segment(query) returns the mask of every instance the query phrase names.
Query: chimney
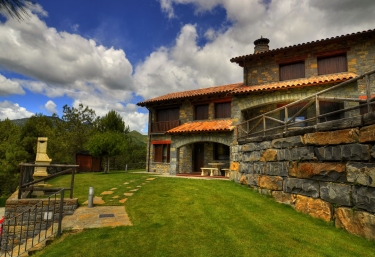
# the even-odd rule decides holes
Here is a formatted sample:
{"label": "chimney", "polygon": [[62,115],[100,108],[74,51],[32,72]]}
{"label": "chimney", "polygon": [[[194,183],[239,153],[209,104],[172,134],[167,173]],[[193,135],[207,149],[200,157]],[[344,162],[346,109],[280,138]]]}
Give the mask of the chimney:
{"label": "chimney", "polygon": [[255,54],[268,51],[269,49],[269,45],[267,44],[271,41],[270,40],[261,36],[261,38],[254,41],[254,46],[255,44],[254,50],[254,54]]}

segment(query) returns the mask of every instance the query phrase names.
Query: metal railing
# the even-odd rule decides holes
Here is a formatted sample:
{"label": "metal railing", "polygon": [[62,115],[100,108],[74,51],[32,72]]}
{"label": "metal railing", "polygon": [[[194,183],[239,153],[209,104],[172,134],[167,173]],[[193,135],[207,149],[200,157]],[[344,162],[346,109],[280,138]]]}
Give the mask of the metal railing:
{"label": "metal railing", "polygon": [[180,120],[173,120],[175,121],[170,121],[152,122],[151,125],[151,133],[164,133],[167,131],[180,125]]}
{"label": "metal railing", "polygon": [[64,196],[64,189],[62,189],[45,199],[43,199],[23,212],[11,218],[7,219],[1,224],[0,245],[0,257],[13,256],[18,256],[22,254],[53,236],[55,235],[60,236],[62,229],[63,208]]}
{"label": "metal railing", "polygon": [[[264,136],[281,133],[313,126],[325,121],[355,116],[374,111],[375,109],[375,99],[374,95],[375,90],[371,89],[370,80],[370,76],[375,73],[375,69],[366,73],[306,97],[270,111],[241,123],[236,126],[238,140],[242,140],[251,137]],[[320,105],[324,102],[335,103],[341,104],[342,108],[322,113],[320,112],[323,110]],[[353,83],[361,79],[365,79],[365,92],[361,96]],[[295,113],[288,115],[293,108]]]}
{"label": "metal railing", "polygon": [[[61,188],[51,188],[39,187],[38,183],[44,182],[64,174],[71,173],[71,179],[70,188],[63,188],[70,191],[70,198],[73,198],[74,178],[74,174],[76,173],[76,169],[80,165],[56,164],[40,164],[24,163],[20,163],[20,173],[19,184],[18,199],[21,199],[24,193],[27,193],[35,191],[44,191],[55,192],[61,190]],[[46,167],[50,175],[49,176],[34,180],[33,175],[35,167]]]}

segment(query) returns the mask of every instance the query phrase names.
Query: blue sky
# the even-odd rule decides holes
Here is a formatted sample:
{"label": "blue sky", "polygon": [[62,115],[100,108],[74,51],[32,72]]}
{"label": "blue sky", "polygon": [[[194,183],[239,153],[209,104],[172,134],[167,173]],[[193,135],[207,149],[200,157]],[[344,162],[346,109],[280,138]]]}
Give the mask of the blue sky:
{"label": "blue sky", "polygon": [[287,0],[279,1],[263,0],[136,0],[108,1],[68,0],[60,1],[38,0],[29,6],[30,14],[22,21],[15,20],[4,14],[0,15],[0,119],[12,119],[28,117],[36,113],[55,114],[62,116],[62,105],[76,106],[81,103],[95,110],[97,115],[102,116],[112,109],[117,111],[131,128],[146,134],[147,122],[147,109],[136,107],[137,102],[172,92],[242,82],[242,69],[228,60],[233,57],[253,53],[253,41],[261,36],[270,38],[270,49],[374,28],[375,2],[371,0]]}

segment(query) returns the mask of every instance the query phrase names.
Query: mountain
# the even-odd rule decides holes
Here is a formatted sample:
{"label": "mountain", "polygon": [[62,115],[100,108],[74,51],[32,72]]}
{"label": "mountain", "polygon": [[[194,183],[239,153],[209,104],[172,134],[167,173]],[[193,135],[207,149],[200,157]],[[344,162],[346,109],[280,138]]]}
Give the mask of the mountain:
{"label": "mountain", "polygon": [[146,144],[148,143],[148,139],[147,135],[144,135],[140,133],[137,131],[134,130],[128,133],[128,134],[134,141],[139,143]]}

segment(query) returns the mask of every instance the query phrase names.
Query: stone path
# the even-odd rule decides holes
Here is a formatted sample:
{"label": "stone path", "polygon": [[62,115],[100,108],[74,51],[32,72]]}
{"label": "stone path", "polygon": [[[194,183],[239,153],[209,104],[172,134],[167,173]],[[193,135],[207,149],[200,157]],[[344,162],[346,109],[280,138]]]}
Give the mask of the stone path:
{"label": "stone path", "polygon": [[[94,207],[90,208],[86,206],[82,206],[76,209],[73,215],[65,216],[63,220],[63,230],[81,230],[87,228],[112,227],[121,226],[133,226],[125,210],[125,206],[97,206],[105,204],[105,201],[101,198],[104,196],[113,195],[109,201],[117,200],[119,203],[123,203],[144,185],[147,183],[142,182],[141,185],[137,185],[135,189],[129,189],[128,192],[123,193],[122,196],[116,195],[116,190],[119,189],[115,187],[108,190],[100,193],[101,196],[94,196],[93,203]],[[145,182],[150,182],[156,178],[147,178]],[[123,185],[128,185],[134,181],[123,182]],[[89,201],[87,201],[82,204],[87,205]],[[133,186],[128,188],[134,188]]]}
{"label": "stone path", "polygon": [[63,230],[79,230],[87,228],[113,227],[122,226],[133,226],[125,210],[125,206],[96,206],[91,208],[87,207],[80,207],[76,209],[73,215],[63,217]]}
{"label": "stone path", "polygon": [[4,216],[5,212],[5,207],[0,207],[0,218],[2,218]]}

